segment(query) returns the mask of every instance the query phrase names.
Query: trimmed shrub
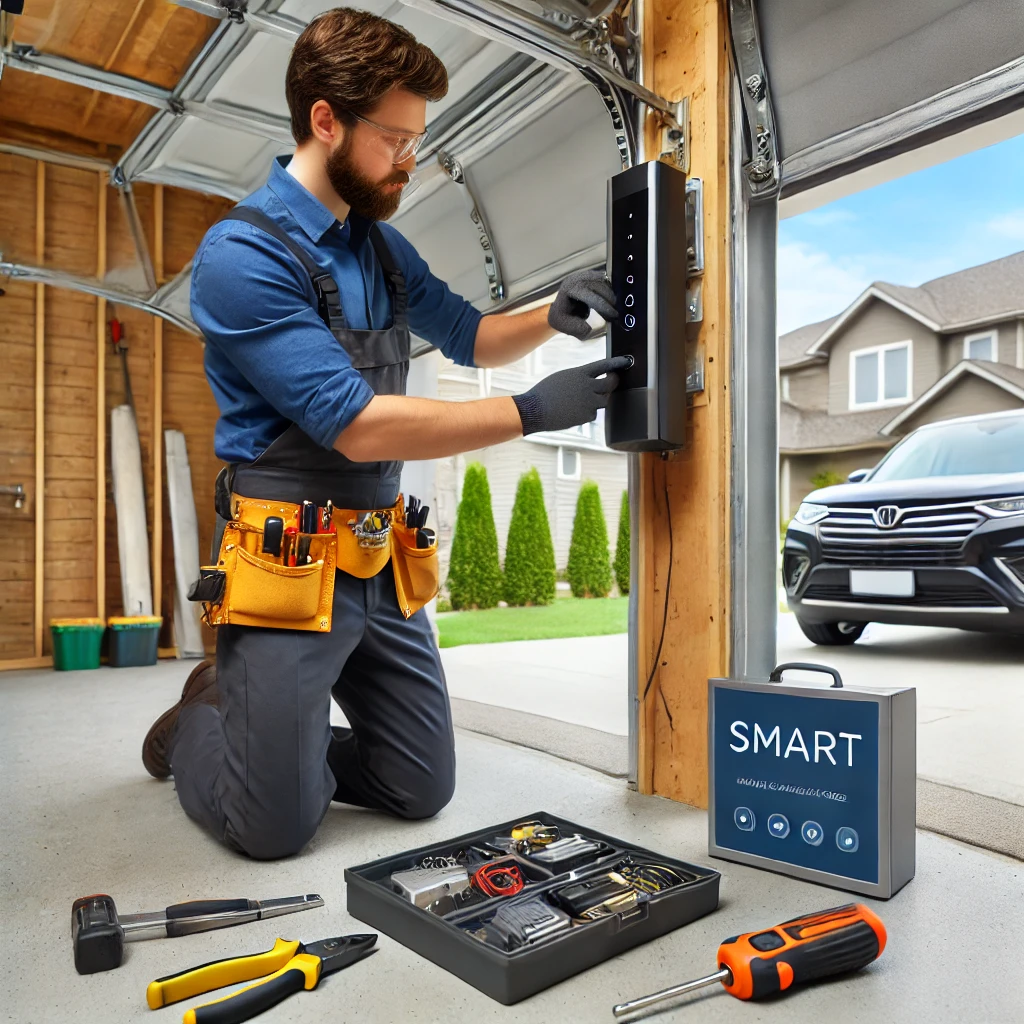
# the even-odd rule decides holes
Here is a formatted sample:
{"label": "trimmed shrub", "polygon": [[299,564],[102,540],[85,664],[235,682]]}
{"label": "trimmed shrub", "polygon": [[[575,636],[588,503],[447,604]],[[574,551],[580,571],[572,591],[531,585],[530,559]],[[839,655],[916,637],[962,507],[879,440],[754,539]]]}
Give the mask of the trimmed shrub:
{"label": "trimmed shrub", "polygon": [[615,554],[613,564],[614,575],[620,595],[625,596],[629,595],[630,575],[630,525],[628,491],[624,490],[622,496]]}
{"label": "trimmed shrub", "polygon": [[501,597],[502,579],[490,491],[485,467],[479,463],[472,463],[467,467],[463,483],[463,493],[458,509],[450,560],[447,585],[453,610],[496,607]]}
{"label": "trimmed shrub", "polygon": [[542,483],[537,468],[532,468],[519,478],[509,529],[504,569],[504,599],[510,606],[547,605],[554,601],[556,576],[554,551],[544,500]]}
{"label": "trimmed shrub", "polygon": [[831,469],[827,468],[816,473],[810,477],[810,482],[815,490],[843,483],[846,479],[843,475]]}
{"label": "trimmed shrub", "polygon": [[612,578],[609,554],[607,531],[597,484],[590,480],[582,484],[578,497],[566,573],[574,597],[606,597],[611,589]]}

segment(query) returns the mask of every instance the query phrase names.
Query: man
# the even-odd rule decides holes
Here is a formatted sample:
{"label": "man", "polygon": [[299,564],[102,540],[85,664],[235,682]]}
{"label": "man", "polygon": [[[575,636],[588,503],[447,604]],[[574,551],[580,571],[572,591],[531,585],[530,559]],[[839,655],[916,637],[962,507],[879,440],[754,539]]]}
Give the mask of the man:
{"label": "man", "polygon": [[[559,331],[586,338],[591,308],[607,319],[617,315],[610,286],[598,270],[569,276],[550,307],[517,314],[482,315],[434,276],[410,244],[385,221],[396,211],[425,133],[426,104],[447,94],[447,74],[438,57],[398,25],[364,12],[337,8],[316,18],[297,39],[285,80],[296,153],[275,163],[266,184],[208,232],[194,260],[191,310],[206,339],[205,369],[221,413],[214,438],[217,456],[230,465],[230,500],[223,494],[218,509],[220,528],[242,501],[333,503],[335,509],[387,510],[398,500],[402,460],[438,458],[499,443],[534,431],[562,429],[594,420],[628,361],[614,358],[553,374],[523,395],[454,404],[404,396],[411,330],[460,364],[490,367],[516,361]],[[425,612],[403,616],[391,570],[361,579],[338,568],[329,633],[233,624],[218,626],[216,668],[205,663],[190,675],[180,701],[154,724],[143,746],[144,765],[158,779],[173,774],[184,811],[230,847],[260,859],[297,853],[311,838],[332,801],[376,808],[410,819],[432,816],[450,800],[454,786],[454,743],[449,703],[440,659]],[[331,728],[329,718],[332,697],[346,713],[350,729]]]}

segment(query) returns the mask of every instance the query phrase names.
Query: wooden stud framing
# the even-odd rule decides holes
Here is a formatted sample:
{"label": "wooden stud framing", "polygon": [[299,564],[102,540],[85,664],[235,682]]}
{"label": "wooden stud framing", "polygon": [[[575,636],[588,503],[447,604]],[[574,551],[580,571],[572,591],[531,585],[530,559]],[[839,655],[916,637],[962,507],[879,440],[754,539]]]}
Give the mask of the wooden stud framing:
{"label": "wooden stud framing", "polygon": [[[106,618],[106,393],[105,381],[106,369],[106,299],[101,297],[97,299],[96,330],[96,486],[95,559],[97,616]],[[97,277],[101,280],[106,276],[107,247],[107,192],[109,184],[107,173],[102,171],[98,173]]]}
{"label": "wooden stud framing", "polygon": [[[35,286],[35,536],[34,595],[34,652],[36,658],[43,657],[45,489],[45,286],[40,283]],[[46,164],[37,160],[36,169],[36,266],[43,266],[45,255]]]}
{"label": "wooden stud framing", "polygon": [[[690,175],[703,178],[705,233],[704,317],[699,336],[705,351],[705,391],[696,398],[690,420],[690,439],[687,449],[664,460],[654,454],[641,456],[638,574],[639,585],[638,690],[640,695],[637,788],[702,807],[707,807],[707,679],[727,673],[729,650],[729,535],[730,367],[728,129],[729,62],[727,16],[723,0],[646,0],[644,18],[645,85],[671,100],[690,95]],[[648,153],[660,152],[653,118],[647,128]]]}
{"label": "wooden stud framing", "polygon": [[[151,449],[153,492],[152,565],[153,615],[162,615],[163,518],[163,475],[162,471],[163,425],[163,361],[164,321],[159,317],[154,317],[154,342],[152,376],[152,434]],[[154,190],[154,270],[157,283],[162,285],[164,278],[164,186],[157,184]]]}
{"label": "wooden stud framing", "polygon": [[49,654],[36,657],[29,657],[17,659],[7,659],[0,662],[0,671],[10,671],[52,667],[53,663],[53,658]]}

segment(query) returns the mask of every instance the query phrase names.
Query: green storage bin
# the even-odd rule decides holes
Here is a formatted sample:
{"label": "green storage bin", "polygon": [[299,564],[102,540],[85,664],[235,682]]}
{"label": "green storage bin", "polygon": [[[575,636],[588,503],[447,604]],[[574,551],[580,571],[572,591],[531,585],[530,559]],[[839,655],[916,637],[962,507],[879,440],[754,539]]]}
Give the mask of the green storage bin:
{"label": "green storage bin", "polygon": [[58,670],[78,670],[99,668],[101,644],[106,627],[101,618],[69,618],[51,620],[50,625],[52,640],[54,668]]}
{"label": "green storage bin", "polygon": [[113,617],[108,620],[109,633],[108,660],[111,667],[130,667],[156,664],[158,656],[158,639],[162,621],[161,616],[132,616],[130,617]]}

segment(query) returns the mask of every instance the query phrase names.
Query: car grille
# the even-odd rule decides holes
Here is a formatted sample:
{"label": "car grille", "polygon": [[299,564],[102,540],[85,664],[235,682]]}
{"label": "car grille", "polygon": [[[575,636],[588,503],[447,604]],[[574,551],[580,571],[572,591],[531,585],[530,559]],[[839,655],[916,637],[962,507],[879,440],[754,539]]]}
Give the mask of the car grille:
{"label": "car grille", "polygon": [[952,565],[961,563],[964,541],[985,518],[971,503],[902,507],[897,525],[889,529],[880,528],[874,523],[872,507],[830,508],[828,517],[818,526],[823,560],[836,564],[859,566],[883,566]]}
{"label": "car grille", "polygon": [[917,584],[915,597],[884,597],[852,595],[847,584],[822,584],[816,583],[809,586],[801,599],[810,599],[861,603],[865,604],[940,607],[1003,607],[1002,603],[982,586],[975,584]]}

